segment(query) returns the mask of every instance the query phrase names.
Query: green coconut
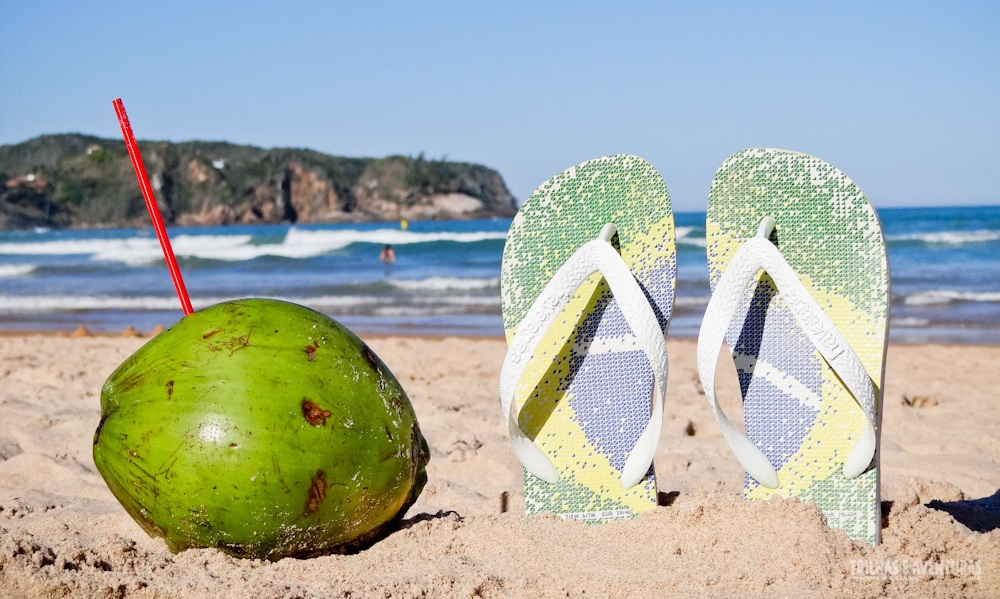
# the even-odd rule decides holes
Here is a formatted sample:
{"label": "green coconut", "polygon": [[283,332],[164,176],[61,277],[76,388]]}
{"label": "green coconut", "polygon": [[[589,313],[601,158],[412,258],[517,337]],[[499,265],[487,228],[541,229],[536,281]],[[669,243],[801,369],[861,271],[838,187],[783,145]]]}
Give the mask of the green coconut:
{"label": "green coconut", "polygon": [[119,366],[104,384],[101,397],[102,416],[94,438],[94,462],[114,495],[149,535],[162,537],[174,552],[193,547],[214,547],[234,556],[271,559],[348,551],[377,537],[413,504],[425,483],[429,452],[406,393],[384,363],[352,332],[323,314],[295,304],[273,300],[249,299],[222,303],[190,314],[151,340]]}

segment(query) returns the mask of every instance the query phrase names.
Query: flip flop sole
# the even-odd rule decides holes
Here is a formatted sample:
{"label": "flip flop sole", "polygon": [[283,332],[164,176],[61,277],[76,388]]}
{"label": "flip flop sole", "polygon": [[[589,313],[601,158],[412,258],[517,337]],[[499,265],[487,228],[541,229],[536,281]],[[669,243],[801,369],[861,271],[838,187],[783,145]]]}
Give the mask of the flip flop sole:
{"label": "flip flop sole", "polygon": [[[885,245],[878,217],[858,187],[838,169],[812,156],[783,150],[751,149],[737,153],[723,163],[713,181],[706,218],[707,250],[712,290],[735,252],[756,230],[766,215],[776,219],[772,240],[808,290],[859,357],[876,389],[876,432],[881,430],[881,401],[887,333],[889,277]],[[846,479],[841,472],[845,460],[865,425],[865,416],[860,406],[808,339],[768,277],[761,275],[755,292],[738,311],[725,337],[734,357],[743,396],[746,435],[766,455],[779,474],[779,488],[769,490],[747,476],[744,495],[752,500],[775,495],[813,501],[823,510],[830,525],[845,530],[851,537],[877,543],[880,527],[878,449],[872,467],[856,478]]]}
{"label": "flip flop sole", "polygon": [[[595,273],[576,290],[554,326],[547,333],[522,378],[514,399],[520,428],[549,456],[561,476],[557,484],[544,482],[524,472],[526,513],[553,512],[562,516],[596,522],[632,516],[656,507],[657,490],[652,466],[643,481],[630,489],[622,489],[621,468],[650,416],[653,371],[644,353],[635,346],[634,337],[606,283]],[[604,224],[613,223],[619,232],[612,241],[649,300],[664,335],[668,327],[676,281],[676,258],[673,217],[668,193],[662,178],[650,164],[634,156],[617,155],[592,160],[569,169],[545,182],[525,201],[513,221],[504,249],[501,278],[503,320],[508,341],[549,279],[582,244],[597,238]]]}

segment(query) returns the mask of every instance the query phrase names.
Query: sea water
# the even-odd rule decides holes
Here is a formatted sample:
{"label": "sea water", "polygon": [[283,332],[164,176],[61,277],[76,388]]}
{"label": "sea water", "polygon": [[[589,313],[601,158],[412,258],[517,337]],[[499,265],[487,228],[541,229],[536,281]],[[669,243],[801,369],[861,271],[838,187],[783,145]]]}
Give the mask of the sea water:
{"label": "sea water", "polygon": [[[393,223],[237,226],[169,229],[171,239],[194,309],[238,297],[283,298],[322,311],[360,333],[502,336],[500,311],[500,260],[510,220],[477,220]],[[117,332],[130,325],[143,332],[177,321],[183,314],[152,229],[0,231],[0,330],[70,331],[80,324],[95,332]],[[905,343],[941,342],[1000,345],[1000,206],[967,208],[884,209],[879,212],[888,246],[892,287],[890,339]],[[695,337],[710,294],[706,264],[704,213],[679,213],[675,216],[678,251],[678,289],[669,336]],[[384,264],[378,259],[383,245],[393,245],[396,263]]]}

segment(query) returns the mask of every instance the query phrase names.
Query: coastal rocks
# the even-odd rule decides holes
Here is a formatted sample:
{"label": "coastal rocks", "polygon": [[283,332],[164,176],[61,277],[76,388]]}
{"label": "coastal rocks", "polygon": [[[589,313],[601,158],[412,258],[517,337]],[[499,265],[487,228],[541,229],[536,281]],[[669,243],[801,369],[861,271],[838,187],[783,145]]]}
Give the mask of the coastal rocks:
{"label": "coastal rocks", "polygon": [[340,201],[331,181],[315,170],[305,168],[297,162],[289,162],[280,186],[281,196],[281,203],[290,207],[294,214],[296,220],[307,222],[315,220],[322,220],[324,216],[340,210]]}
{"label": "coastal rocks", "polygon": [[[197,226],[244,224],[381,221],[386,220],[440,220],[513,217],[518,207],[499,173],[482,165],[394,155],[382,159],[337,157],[303,149],[265,149],[219,142],[188,142],[139,142],[158,202],[168,225]],[[16,145],[0,146],[0,172],[9,175],[9,184],[0,184],[0,229],[43,227],[133,227],[147,224],[143,201],[122,141],[73,134],[42,136]],[[34,176],[32,185],[22,183]]]}
{"label": "coastal rocks", "polygon": [[[356,184],[347,188],[326,176],[316,168],[294,161],[287,162],[280,177],[256,183],[236,206],[202,203],[199,211],[179,213],[176,224],[188,226],[213,226],[233,224],[259,224],[289,222],[355,222],[387,220],[451,220],[498,217],[512,217],[516,212],[515,204],[500,176],[494,172],[472,165],[467,167],[482,170],[467,177],[460,172],[437,174],[431,170],[440,166],[426,167],[418,160],[399,157],[392,157],[374,163],[364,171]],[[202,171],[194,171],[201,184],[210,184],[213,179]]]}
{"label": "coastal rocks", "polygon": [[512,217],[516,212],[516,205],[499,174],[479,165],[451,163],[424,159],[422,156],[415,159],[395,156],[375,162],[365,169],[354,189],[357,200],[357,211],[366,214],[416,220],[435,220],[504,217]]}

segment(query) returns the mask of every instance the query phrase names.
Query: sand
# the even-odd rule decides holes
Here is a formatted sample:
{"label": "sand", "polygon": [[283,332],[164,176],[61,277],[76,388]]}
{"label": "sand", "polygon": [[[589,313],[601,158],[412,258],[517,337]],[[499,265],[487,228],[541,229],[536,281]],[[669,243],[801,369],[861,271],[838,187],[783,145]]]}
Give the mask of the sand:
{"label": "sand", "polygon": [[[669,340],[670,378],[663,434],[655,461],[662,506],[635,520],[592,527],[547,516],[524,517],[520,467],[510,451],[498,408],[497,384],[506,344],[500,339],[365,337],[406,388],[432,451],[428,485],[397,531],[360,553],[268,562],[234,559],[210,548],[172,554],[161,540],[148,537],[120,507],[95,469],[90,447],[98,421],[100,386],[116,366],[148,339],[131,336],[93,337],[10,335],[0,337],[0,597],[668,597],[673,596],[986,597],[1000,594],[1000,394],[997,390],[1000,346],[893,346],[889,349],[882,442],[884,528],[882,545],[871,549],[828,527],[817,508],[791,499],[749,503],[741,500],[742,471],[723,440],[698,384],[692,340]],[[734,376],[728,371],[721,399],[731,414],[739,412]]]}

